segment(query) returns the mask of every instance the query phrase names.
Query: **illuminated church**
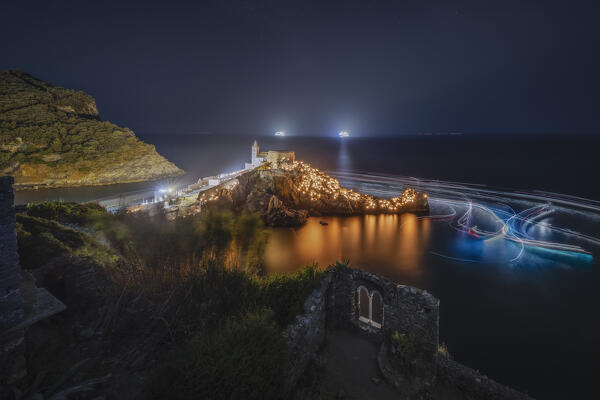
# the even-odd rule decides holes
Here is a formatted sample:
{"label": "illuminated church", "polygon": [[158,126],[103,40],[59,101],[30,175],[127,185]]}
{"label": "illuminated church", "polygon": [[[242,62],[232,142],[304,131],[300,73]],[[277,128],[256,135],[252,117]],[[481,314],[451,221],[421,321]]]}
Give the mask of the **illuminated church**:
{"label": "illuminated church", "polygon": [[260,152],[259,146],[256,140],[255,140],[251,148],[251,162],[245,164],[245,169],[251,169],[257,167],[266,162],[270,163],[273,168],[277,168],[280,160],[285,159],[295,161],[295,155],[294,151],[284,150],[277,151],[275,150],[269,150],[265,152]]}

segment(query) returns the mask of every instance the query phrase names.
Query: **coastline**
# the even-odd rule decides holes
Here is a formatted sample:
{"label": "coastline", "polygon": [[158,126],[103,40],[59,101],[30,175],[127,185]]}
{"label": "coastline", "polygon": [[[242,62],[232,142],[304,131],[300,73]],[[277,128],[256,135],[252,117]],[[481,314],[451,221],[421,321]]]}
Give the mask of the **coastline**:
{"label": "coastline", "polygon": [[75,182],[67,182],[58,184],[56,183],[15,183],[13,187],[15,191],[34,191],[48,189],[58,189],[79,188],[109,186],[124,184],[139,183],[147,182],[148,183],[162,181],[160,180],[180,177],[186,174],[186,171],[180,169],[179,172],[154,176],[150,178],[136,178],[114,181],[102,181],[85,183]]}

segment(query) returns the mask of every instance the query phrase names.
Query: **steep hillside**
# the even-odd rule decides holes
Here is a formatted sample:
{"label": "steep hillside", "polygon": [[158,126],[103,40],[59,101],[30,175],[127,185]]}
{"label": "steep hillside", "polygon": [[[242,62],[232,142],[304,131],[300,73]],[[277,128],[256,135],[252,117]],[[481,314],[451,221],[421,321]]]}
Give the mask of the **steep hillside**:
{"label": "steep hillside", "polygon": [[213,188],[200,192],[197,199],[201,206],[230,206],[238,210],[245,210],[260,214],[267,225],[274,226],[299,226],[305,223],[309,216],[377,214],[397,214],[405,212],[424,214],[429,212],[428,196],[408,187],[399,196],[392,198],[383,198],[361,193],[342,187],[337,179],[333,178],[303,162],[293,161],[280,162],[278,168],[262,167],[243,174],[238,177]]}
{"label": "steep hillside", "polygon": [[156,152],[154,146],[140,141],[131,130],[101,120],[94,99],[85,93],[57,87],[37,79],[21,71],[10,70],[0,72],[0,175],[14,175],[16,188],[100,185],[151,180],[180,175],[184,172]]}

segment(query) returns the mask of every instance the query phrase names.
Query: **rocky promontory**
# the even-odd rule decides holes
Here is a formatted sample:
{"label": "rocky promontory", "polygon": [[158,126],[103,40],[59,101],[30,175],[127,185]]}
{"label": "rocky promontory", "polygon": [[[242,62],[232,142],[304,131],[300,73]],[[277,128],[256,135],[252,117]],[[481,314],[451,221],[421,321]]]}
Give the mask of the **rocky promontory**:
{"label": "rocky promontory", "polygon": [[414,212],[422,214],[429,211],[427,196],[408,187],[400,196],[392,198],[381,198],[366,194],[359,193],[341,186],[337,180],[302,162],[287,161],[281,163],[275,168],[266,165],[243,174],[238,177],[220,185],[200,193],[197,199],[200,205],[220,204],[230,206],[237,211],[246,210],[261,214],[266,224],[272,226],[299,226],[305,223],[309,216],[370,214]]}
{"label": "rocky promontory", "polygon": [[15,180],[15,188],[57,187],[99,185],[145,181],[181,175],[183,171],[156,152],[154,146],[140,141],[131,130],[101,120],[94,99],[86,93],[58,87],[35,78],[21,71],[11,70],[0,72],[0,175],[12,175]]}

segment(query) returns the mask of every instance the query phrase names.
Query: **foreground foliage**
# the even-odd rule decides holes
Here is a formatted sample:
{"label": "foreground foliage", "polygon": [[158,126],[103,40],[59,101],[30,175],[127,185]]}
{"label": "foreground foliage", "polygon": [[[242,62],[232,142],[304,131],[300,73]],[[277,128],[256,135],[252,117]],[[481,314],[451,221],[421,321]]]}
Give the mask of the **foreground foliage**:
{"label": "foreground foliage", "polygon": [[[153,383],[143,397],[160,398],[194,399],[198,398],[235,399],[282,398],[283,364],[287,351],[280,332],[301,313],[304,300],[319,284],[323,272],[313,265],[291,274],[265,274],[262,260],[267,234],[258,215],[214,211],[198,216],[172,220],[160,215],[109,214],[94,205],[49,202],[28,206],[27,213],[18,214],[19,249],[25,267],[35,269],[59,256],[86,257],[103,266],[100,272],[108,278],[100,322],[94,322],[110,338],[101,343],[111,343],[103,352],[114,353],[114,366],[146,365],[144,372]],[[113,255],[112,260],[102,256],[100,250]],[[97,319],[98,310],[90,310],[93,319]],[[44,257],[28,257],[28,253]],[[104,240],[111,248],[101,245]]]}
{"label": "foreground foliage", "polygon": [[229,317],[217,328],[211,331],[198,333],[171,357],[157,375],[152,393],[155,398],[190,399],[268,399],[282,397],[282,369],[285,346],[278,326],[275,322],[273,312],[268,309],[262,309],[239,318]]}
{"label": "foreground foliage", "polygon": [[72,255],[82,257],[89,257],[103,264],[111,264],[117,260],[118,256],[108,248],[104,246],[91,236],[87,234],[68,227],[51,220],[25,215],[17,215],[16,224],[21,266],[26,269],[35,269],[43,264],[57,257]]}

